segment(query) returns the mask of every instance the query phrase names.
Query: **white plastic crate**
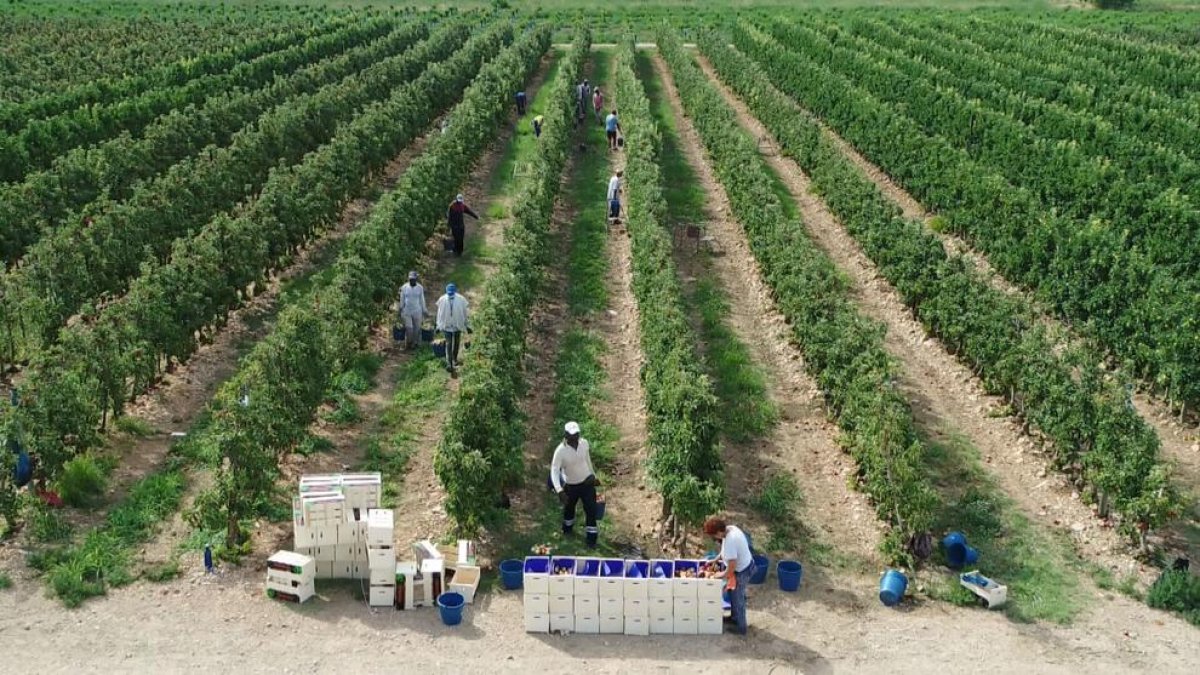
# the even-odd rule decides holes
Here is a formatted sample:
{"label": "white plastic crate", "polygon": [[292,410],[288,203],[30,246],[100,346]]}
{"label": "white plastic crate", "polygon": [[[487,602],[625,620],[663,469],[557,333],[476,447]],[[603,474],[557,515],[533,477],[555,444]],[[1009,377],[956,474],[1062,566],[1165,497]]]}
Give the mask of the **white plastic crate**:
{"label": "white plastic crate", "polygon": [[550,596],[546,594],[534,594],[526,592],[523,598],[523,604],[526,611],[536,611],[548,615],[550,610],[549,605]]}
{"label": "white plastic crate", "polygon": [[673,618],[674,627],[673,634],[686,635],[694,635],[698,634],[698,621],[694,615],[677,616]]}
{"label": "white plastic crate", "polygon": [[[551,558],[551,573],[549,579],[549,591],[551,595],[574,595],[575,579],[574,573],[575,565],[575,558]],[[570,574],[555,574],[555,570],[570,569]]]}
{"label": "white plastic crate", "polygon": [[325,561],[319,560],[316,564],[316,578],[321,579],[333,579],[333,561]]}
{"label": "white plastic crate", "polygon": [[576,595],[574,598],[574,611],[577,617],[585,615],[599,615],[599,603],[598,598],[589,596],[582,596]]}
{"label": "white plastic crate", "polygon": [[599,622],[599,632],[602,634],[621,634],[624,630],[624,617],[619,614],[614,615],[601,615]]}
{"label": "white plastic crate", "polygon": [[624,614],[624,602],[623,598],[600,597],[599,599],[599,609],[601,616],[615,616]]}
{"label": "white plastic crate", "polygon": [[651,619],[664,617],[669,618],[673,616],[674,611],[672,598],[650,598],[648,602],[648,614]]}
{"label": "white plastic crate", "polygon": [[354,562],[347,560],[343,561],[335,560],[332,562],[333,568],[333,578],[338,579],[354,579]]}
{"label": "white plastic crate", "polygon": [[357,545],[350,543],[348,544],[337,544],[333,545],[334,553],[334,560],[337,561],[353,562],[360,559],[357,553]]}
{"label": "white plastic crate", "polygon": [[650,632],[650,621],[648,617],[626,615],[623,620],[624,626],[623,630],[625,635],[649,636]]}
{"label": "white plastic crate", "polygon": [[543,556],[525,557],[523,576],[523,588],[525,593],[529,593],[545,595],[549,595],[549,572],[550,558]]}
{"label": "white plastic crate", "polygon": [[312,557],[319,562],[331,562],[335,560],[335,545],[329,545],[327,546],[318,546],[313,548],[313,553]]}
{"label": "white plastic crate", "polygon": [[367,512],[367,533],[366,542],[367,546],[376,545],[392,546],[394,542],[394,515],[392,509],[372,509]]}
{"label": "white plastic crate", "polygon": [[727,581],[723,579],[699,579],[697,586],[697,600],[715,600],[719,602],[723,596],[723,591]]}
{"label": "white plastic crate", "polygon": [[600,581],[600,559],[583,557],[576,560],[574,587],[574,595],[587,595],[593,597],[598,597]]}
{"label": "white plastic crate", "polygon": [[673,617],[668,616],[666,617],[650,618],[648,622],[650,634],[674,634],[674,624]]}
{"label": "white plastic crate", "polygon": [[268,578],[265,585],[268,590],[272,590],[300,595],[311,595],[315,593],[315,580],[302,581],[294,580],[281,580],[277,578]]}
{"label": "white plastic crate", "polygon": [[278,551],[267,559],[267,569],[288,574],[293,574],[303,579],[311,579],[315,577],[316,569],[316,561],[310,556],[290,551]]}
{"label": "white plastic crate", "polygon": [[623,589],[623,597],[645,599],[649,597],[648,593],[649,581],[648,577],[649,563],[645,561],[628,561],[626,565]]}
{"label": "white plastic crate", "polygon": [[702,617],[697,619],[697,634],[702,635],[719,635],[723,633],[723,618],[719,616],[717,617]]}
{"label": "white plastic crate", "polygon": [[395,602],[395,584],[389,585],[371,585],[369,588],[369,604],[373,607],[387,607],[394,606]]}
{"label": "white plastic crate", "polygon": [[574,595],[549,595],[549,610],[551,614],[574,613]]}
{"label": "white plastic crate", "polygon": [[551,632],[573,632],[575,627],[574,622],[574,613],[556,614],[550,614],[550,628]]}
{"label": "white plastic crate", "polygon": [[673,599],[673,613],[677,616],[681,615],[696,616],[698,611],[697,601],[690,598],[677,597]]}
{"label": "white plastic crate", "polygon": [[372,546],[366,548],[368,566],[372,569],[390,570],[394,571],[396,562],[396,552],[394,548],[390,546]]}
{"label": "white plastic crate", "polygon": [[[698,577],[677,577],[673,578],[672,591],[673,597],[679,597],[696,599],[699,582]],[[698,575],[699,569],[699,562],[692,560],[677,560],[673,562],[676,575],[682,571],[687,571]]]}
{"label": "white plastic crate", "polygon": [[649,611],[650,603],[649,599],[635,598],[626,597],[622,599],[623,605],[623,615],[627,617],[636,616],[649,618]]}
{"label": "white plastic crate", "polygon": [[719,598],[716,600],[703,600],[697,601],[696,610],[697,617],[702,620],[715,617],[719,620],[723,615],[723,601]]}
{"label": "white plastic crate", "polygon": [[456,567],[453,577],[450,580],[447,585],[448,590],[452,592],[457,592],[463,595],[466,603],[473,603],[473,599],[479,584],[481,576],[481,568],[476,566],[460,565]]}
{"label": "white plastic crate", "polygon": [[649,588],[648,593],[650,598],[673,598],[675,581],[673,577],[674,566],[673,561],[661,560],[652,560],[650,568]]}
{"label": "white plastic crate", "polygon": [[366,571],[365,576],[371,585],[385,585],[388,583],[396,583],[396,567],[394,565],[389,568],[379,568],[363,566]]}
{"label": "white plastic crate", "polygon": [[269,598],[285,601],[289,601],[302,603],[307,601],[316,594],[314,584],[310,583],[306,586],[299,588],[284,590],[273,588],[264,589],[266,594]]}
{"label": "white plastic crate", "polygon": [[525,631],[532,633],[548,633],[550,630],[550,616],[548,612],[526,610],[524,617]]}
{"label": "white plastic crate", "polygon": [[600,631],[600,618],[598,614],[584,615],[576,614],[574,618],[574,632],[582,634],[598,634]]}

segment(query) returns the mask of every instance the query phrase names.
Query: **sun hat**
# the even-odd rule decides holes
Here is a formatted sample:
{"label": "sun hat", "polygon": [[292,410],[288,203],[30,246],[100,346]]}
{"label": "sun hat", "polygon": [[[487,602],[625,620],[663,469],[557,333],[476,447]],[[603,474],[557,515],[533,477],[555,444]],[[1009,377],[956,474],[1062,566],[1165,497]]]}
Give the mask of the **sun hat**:
{"label": "sun hat", "polygon": [[571,421],[565,424],[565,430],[566,434],[571,435],[577,435],[581,433],[580,425],[575,421]]}

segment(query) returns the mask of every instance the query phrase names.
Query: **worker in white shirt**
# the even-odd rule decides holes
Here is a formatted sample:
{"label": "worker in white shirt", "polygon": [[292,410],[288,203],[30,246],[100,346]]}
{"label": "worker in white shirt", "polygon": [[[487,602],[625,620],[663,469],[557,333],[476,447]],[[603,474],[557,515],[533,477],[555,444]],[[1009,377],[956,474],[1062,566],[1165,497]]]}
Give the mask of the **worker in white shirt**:
{"label": "worker in white shirt", "polygon": [[623,175],[623,170],[618,170],[609,180],[607,194],[607,200],[609,207],[608,217],[611,219],[616,219],[620,217],[621,203],[620,205],[621,186]]}
{"label": "worker in white shirt", "polygon": [[756,573],[756,566],[751,551],[748,536],[739,528],[728,524],[719,517],[709,517],[704,524],[704,532],[721,545],[719,557],[725,564],[725,569],[718,575],[727,578],[726,587],[729,591],[732,620],[736,625],[736,632],[744,636],[748,629],[746,613],[746,591],[750,578]]}
{"label": "worker in white shirt", "polygon": [[581,438],[581,429],[576,421],[566,423],[564,439],[554,451],[551,466],[551,481],[563,507],[562,531],[569,536],[573,531],[577,503],[582,500],[586,521],[586,539],[588,548],[595,548],[598,540],[596,489],[598,484],[590,456],[590,445],[586,439]]}
{"label": "worker in white shirt", "polygon": [[398,298],[400,322],[405,330],[405,348],[411,350],[417,347],[419,343],[421,323],[424,317],[429,315],[426,304],[424,287],[419,283],[419,278],[416,271],[410,271],[408,275],[408,283],[401,287]]}
{"label": "worker in white shirt", "polygon": [[446,288],[446,292],[437,302],[436,327],[445,337],[445,355],[447,367],[452,376],[456,375],[456,370],[463,332],[471,332],[469,325],[469,303],[465,297],[457,293],[456,283],[449,283]]}

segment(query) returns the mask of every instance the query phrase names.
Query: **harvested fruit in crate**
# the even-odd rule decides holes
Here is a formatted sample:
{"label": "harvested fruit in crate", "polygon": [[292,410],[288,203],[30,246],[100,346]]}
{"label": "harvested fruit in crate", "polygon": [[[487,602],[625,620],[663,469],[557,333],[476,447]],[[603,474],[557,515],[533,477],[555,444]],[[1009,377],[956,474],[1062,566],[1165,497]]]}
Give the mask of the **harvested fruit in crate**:
{"label": "harvested fruit in crate", "polygon": [[675,575],[676,578],[697,578],[696,570],[686,569],[676,570]]}
{"label": "harvested fruit in crate", "polygon": [[568,566],[564,566],[560,567],[556,566],[554,569],[553,574],[557,576],[568,575],[573,575],[573,568]]}
{"label": "harvested fruit in crate", "polygon": [[531,552],[535,555],[541,555],[543,556],[551,554],[551,546],[548,544],[538,544],[531,547]]}

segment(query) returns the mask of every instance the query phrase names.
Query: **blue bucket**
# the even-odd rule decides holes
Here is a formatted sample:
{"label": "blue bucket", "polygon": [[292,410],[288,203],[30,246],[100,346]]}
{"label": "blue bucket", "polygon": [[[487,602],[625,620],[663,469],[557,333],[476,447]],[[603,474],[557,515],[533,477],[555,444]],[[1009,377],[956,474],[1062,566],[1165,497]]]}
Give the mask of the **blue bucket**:
{"label": "blue bucket", "polygon": [[437,358],[445,358],[446,354],[446,346],[444,342],[438,342],[436,343],[431,343],[431,348],[433,355]]}
{"label": "blue bucket", "polygon": [[505,589],[510,590],[520,589],[523,585],[524,561],[515,559],[509,559],[501,562],[499,567],[502,585]]}
{"label": "blue bucket", "polygon": [[598,521],[603,519],[606,511],[606,502],[596,502],[595,515],[597,521]]}
{"label": "blue bucket", "polygon": [[752,556],[756,567],[756,571],[750,580],[750,584],[757,585],[765,583],[769,572],[770,559],[766,556],[761,554]]}
{"label": "blue bucket", "polygon": [[965,535],[960,532],[951,532],[942,541],[946,556],[948,566],[954,569],[960,569],[977,561],[979,556],[978,551],[968,545]]}
{"label": "blue bucket", "polygon": [[465,599],[462,594],[454,592],[448,592],[440,595],[437,599],[437,603],[442,621],[446,626],[452,626],[460,624],[462,620],[465,603]]}
{"label": "blue bucket", "polygon": [[907,577],[902,573],[896,570],[887,570],[881,578],[879,596],[881,602],[886,606],[891,607],[896,605],[903,599],[907,586]]}
{"label": "blue bucket", "polygon": [[428,343],[430,343],[433,341],[435,333],[434,329],[428,328],[422,328],[420,335],[421,341]]}
{"label": "blue bucket", "polygon": [[782,560],[777,565],[777,573],[780,589],[787,592],[794,592],[798,590],[801,582],[803,571],[802,566],[798,561]]}

